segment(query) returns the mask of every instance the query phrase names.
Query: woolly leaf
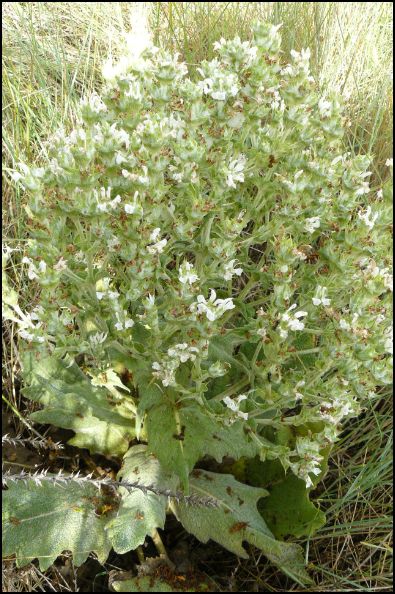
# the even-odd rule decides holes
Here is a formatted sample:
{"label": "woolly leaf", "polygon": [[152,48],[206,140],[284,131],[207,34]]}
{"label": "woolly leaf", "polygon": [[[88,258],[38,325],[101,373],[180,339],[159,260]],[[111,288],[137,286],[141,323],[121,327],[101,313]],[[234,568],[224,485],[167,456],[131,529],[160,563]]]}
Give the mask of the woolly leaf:
{"label": "woolly leaf", "polygon": [[31,418],[37,422],[50,424],[67,429],[73,430],[77,435],[68,442],[82,448],[87,448],[93,453],[97,452],[114,456],[123,454],[128,448],[130,439],[134,437],[134,414],[126,395],[122,395],[122,400],[118,401],[106,388],[94,386],[74,362],[70,366],[64,361],[49,357],[35,358],[28,351],[24,358],[24,375],[27,386],[24,390],[24,394],[29,398],[38,402],[43,405],[43,409],[32,414]]}
{"label": "woolly leaf", "polygon": [[218,508],[210,509],[190,508],[181,502],[171,504],[175,514],[186,530],[205,543],[210,539],[214,540],[232,552],[243,558],[249,558],[242,544],[244,540],[261,549],[266,556],[285,573],[297,582],[302,585],[312,582],[304,569],[302,550],[300,546],[277,541],[257,510],[257,503],[259,499],[268,495],[266,490],[245,485],[236,481],[232,475],[223,475],[196,469],[191,475],[190,486],[193,493],[209,495],[218,500]]}
{"label": "woolly leaf", "polygon": [[203,582],[197,585],[195,582],[193,587],[185,580],[185,576],[179,576],[175,575],[171,577],[171,585],[162,579],[154,576],[143,576],[121,581],[116,581],[112,583],[113,589],[117,592],[201,592],[209,592],[213,591],[208,583]]}
{"label": "woolly leaf", "polygon": [[157,578],[154,578],[150,576],[145,576],[143,577],[138,577],[126,580],[118,581],[112,583],[112,588],[117,592],[168,592],[181,591],[174,589],[169,585],[165,582]]}
{"label": "woolly leaf", "polygon": [[270,495],[259,502],[258,508],[269,527],[275,536],[280,539],[290,535],[297,537],[310,536],[318,529],[325,524],[325,514],[316,507],[309,499],[309,490],[304,482],[291,473],[286,475],[279,461],[268,461],[262,462],[257,459],[246,461],[247,468],[246,472],[249,480],[253,485],[267,488]]}
{"label": "woolly leaf", "polygon": [[[183,485],[187,486],[188,476],[197,461],[205,455],[213,456],[220,463],[225,455],[235,458],[255,456],[256,450],[255,444],[251,443],[243,429],[244,425],[240,420],[229,426],[221,424],[196,405],[191,405],[180,408],[172,407],[165,403],[151,409],[150,413],[147,419],[147,428],[149,449],[156,455],[165,469],[175,471],[182,481]],[[162,447],[165,442],[167,447]]]}
{"label": "woolly leaf", "polygon": [[[115,551],[119,553],[124,553],[135,549],[144,542],[146,535],[150,535],[155,528],[164,528],[167,500],[165,496],[157,495],[136,490],[131,492],[121,487],[120,492],[122,498],[117,516],[110,521],[107,527],[108,534]],[[130,448],[124,457],[123,465],[118,475],[118,479],[134,482],[138,481],[142,484],[160,488],[161,490],[168,489],[174,493],[176,489],[178,481],[175,476],[165,472],[161,467],[159,461],[152,455],[148,455],[146,446],[140,445]]]}
{"label": "woolly leaf", "polygon": [[17,567],[26,565],[34,559],[38,558],[41,570],[46,570],[63,551],[71,551],[75,565],[81,565],[91,552],[95,552],[101,564],[106,560],[111,548],[111,545],[104,529],[107,519],[107,498],[95,486],[88,483],[80,484],[74,482],[62,487],[45,480],[40,486],[30,480],[25,483],[10,484],[8,490],[3,492],[3,556],[15,555]]}

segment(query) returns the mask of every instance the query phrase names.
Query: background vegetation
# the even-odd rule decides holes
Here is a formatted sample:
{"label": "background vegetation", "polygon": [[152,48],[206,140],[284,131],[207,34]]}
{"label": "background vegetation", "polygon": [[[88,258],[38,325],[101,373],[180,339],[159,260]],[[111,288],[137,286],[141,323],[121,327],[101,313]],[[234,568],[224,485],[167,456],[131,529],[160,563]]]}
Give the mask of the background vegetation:
{"label": "background vegetation", "polygon": [[[200,60],[212,57],[213,42],[223,36],[249,38],[253,21],[259,18],[282,24],[284,60],[289,50],[310,47],[312,55],[312,71],[320,85],[338,90],[346,98],[347,142],[352,152],[373,154],[375,182],[381,184],[389,173],[384,161],[392,155],[392,2],[150,2],[145,13],[154,42],[179,52],[192,68]],[[76,105],[82,95],[101,84],[101,63],[110,53],[118,54],[122,33],[139,33],[141,18],[134,3],[116,2],[4,2],[3,7],[3,230],[5,243],[21,250],[25,239],[23,198],[10,182],[9,172],[19,161],[38,162],[45,157],[47,144],[59,125],[74,121]],[[328,518],[328,524],[304,545],[320,591],[348,590],[375,591],[391,590],[392,576],[392,490],[392,395],[387,390],[369,402],[363,415],[348,425],[332,456],[329,473],[316,495]],[[284,591],[284,578],[253,552],[250,562],[239,563],[234,556],[224,559],[222,569],[206,566],[212,577],[228,575],[244,591]],[[8,324],[3,335],[3,400],[17,430],[31,431],[24,423],[28,406],[18,393],[18,347],[12,326]],[[35,566],[18,572],[6,563],[3,578],[4,591],[75,591],[71,582],[55,569],[44,576]],[[14,254],[11,273],[16,288],[22,291],[20,269],[21,251]]]}

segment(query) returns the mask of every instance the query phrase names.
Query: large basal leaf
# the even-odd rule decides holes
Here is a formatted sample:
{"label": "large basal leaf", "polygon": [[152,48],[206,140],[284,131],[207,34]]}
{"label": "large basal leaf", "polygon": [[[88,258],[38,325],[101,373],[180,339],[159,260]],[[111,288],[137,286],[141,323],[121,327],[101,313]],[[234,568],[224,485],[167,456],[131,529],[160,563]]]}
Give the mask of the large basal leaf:
{"label": "large basal leaf", "polygon": [[243,456],[252,457],[258,452],[255,444],[249,440],[248,435],[244,430],[244,425],[242,421],[237,421],[228,427],[222,424],[196,405],[191,405],[178,408],[167,403],[163,403],[151,409],[147,419],[148,447],[158,458],[165,469],[175,471],[187,488],[188,476],[197,461],[206,455],[213,456],[219,463],[225,455],[237,459]]}
{"label": "large basal leaf", "polygon": [[[150,535],[155,528],[164,528],[167,502],[167,497],[150,493],[145,494],[139,490],[129,492],[122,486],[119,490],[122,497],[118,513],[108,524],[106,528],[114,550],[119,553],[125,553],[136,548],[144,542],[146,535]],[[157,458],[147,453],[147,446],[139,445],[131,448],[125,455],[122,467],[118,475],[118,479],[133,482],[137,481],[144,485],[156,487],[162,490],[168,489],[173,493],[176,489],[178,482],[176,475],[165,472],[161,467]]]}
{"label": "large basal leaf", "polygon": [[258,503],[258,508],[268,526],[276,537],[281,539],[290,535],[297,537],[310,536],[326,523],[325,514],[316,507],[309,499],[309,490],[304,482],[291,473],[285,473],[279,461],[268,461],[262,462],[258,459],[246,461],[246,475],[252,485],[266,488],[270,494]]}
{"label": "large basal leaf", "polygon": [[112,588],[117,592],[212,592],[211,585],[204,582],[198,585],[191,586],[188,579],[181,575],[174,575],[168,582],[153,576],[143,576],[121,581],[114,581],[112,584]]}
{"label": "large basal leaf", "polygon": [[32,414],[31,418],[36,421],[50,424],[67,429],[73,430],[77,435],[68,442],[82,448],[87,448],[93,453],[101,453],[114,456],[121,455],[128,449],[130,440],[135,436],[134,417],[132,410],[127,404],[127,396],[119,401],[105,388],[92,385],[91,381],[79,368],[75,363],[68,365],[64,361],[49,357],[44,357],[37,359],[28,351],[24,356],[24,378],[26,385],[23,392],[27,397],[38,402],[43,405],[43,409]]}
{"label": "large basal leaf", "polygon": [[266,490],[245,485],[236,481],[232,475],[225,475],[199,470],[195,470],[192,474],[190,482],[191,492],[215,498],[218,502],[218,508],[191,508],[182,503],[171,502],[171,506],[176,516],[186,529],[204,543],[211,539],[217,542],[232,552],[244,558],[249,558],[242,544],[244,540],[261,549],[267,558],[298,583],[304,585],[312,582],[304,568],[302,549],[297,545],[277,541],[261,516],[257,509],[257,501],[268,494]]}
{"label": "large basal leaf", "polygon": [[111,549],[111,545],[104,528],[108,518],[107,507],[113,513],[107,498],[94,486],[88,483],[80,484],[71,482],[65,486],[56,485],[48,481],[43,481],[41,487],[30,480],[25,484],[20,482],[16,484],[10,483],[9,489],[3,492],[3,556],[15,555],[17,566],[23,566],[38,558],[41,570],[46,570],[61,553],[71,551],[75,565],[81,565],[91,552],[95,553],[101,563],[105,562]]}
{"label": "large basal leaf", "polygon": [[137,577],[126,580],[112,582],[112,589],[117,592],[168,592],[181,591],[175,589],[164,581],[148,576],[141,577]]}

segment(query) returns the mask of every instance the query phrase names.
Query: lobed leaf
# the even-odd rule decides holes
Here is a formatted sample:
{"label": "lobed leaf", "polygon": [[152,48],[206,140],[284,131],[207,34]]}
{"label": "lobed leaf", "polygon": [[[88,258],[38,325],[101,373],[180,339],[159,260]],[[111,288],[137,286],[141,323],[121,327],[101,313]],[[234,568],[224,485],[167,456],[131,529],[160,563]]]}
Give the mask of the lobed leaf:
{"label": "lobed leaf", "polygon": [[192,474],[190,482],[191,491],[217,498],[219,506],[215,509],[190,509],[181,502],[171,504],[173,511],[186,530],[205,544],[210,538],[242,558],[249,558],[242,544],[246,541],[262,550],[266,557],[299,584],[304,585],[312,582],[304,568],[302,549],[299,545],[280,542],[276,539],[261,516],[257,509],[257,501],[269,494],[266,490],[245,485],[236,481],[232,475],[224,475],[196,469]]}
{"label": "lobed leaf", "polygon": [[309,490],[304,482],[291,473],[285,474],[284,470],[278,461],[268,461],[262,462],[257,459],[246,461],[246,473],[252,485],[267,488],[269,495],[258,503],[258,508],[268,526],[276,538],[282,539],[291,535],[297,537],[310,536],[325,524],[325,514],[316,507],[309,499]]}
{"label": "lobed leaf", "polygon": [[[121,487],[120,492],[122,497],[117,516],[111,519],[106,527],[107,532],[115,551],[119,553],[124,553],[135,549],[144,542],[146,536],[151,534],[154,529],[164,527],[166,515],[167,500],[166,496],[147,493],[137,490],[131,492]],[[145,445],[140,445],[130,448],[124,457],[123,464],[117,478],[132,482],[138,481],[142,484],[160,488],[162,490],[168,489],[173,492],[177,489],[178,480],[175,475],[167,472],[162,469],[156,457],[149,455]]]}
{"label": "lobed leaf", "polygon": [[[243,422],[237,421],[228,427],[222,424],[197,405],[190,405],[178,408],[167,403],[163,403],[151,409],[147,422],[148,445],[150,450],[156,455],[165,469],[175,471],[185,487],[187,484],[189,475],[197,461],[206,455],[212,456],[220,463],[225,456],[236,458],[244,456],[251,457],[255,455],[257,451],[256,445],[248,439],[248,434],[244,430]],[[162,447],[165,442],[167,447]]]}
{"label": "lobed leaf", "polygon": [[135,435],[133,413],[127,405],[127,399],[124,395],[121,402],[117,402],[107,389],[92,385],[89,379],[74,362],[70,366],[63,360],[59,360],[49,356],[36,358],[28,350],[24,356],[23,362],[25,383],[29,386],[24,388],[24,394],[29,398],[38,402],[43,405],[43,409],[30,415],[31,419],[42,423],[46,423],[72,430],[77,434],[68,443],[83,448],[88,448],[91,453],[100,453],[114,456],[123,454],[128,448],[129,442]]}
{"label": "lobed leaf", "polygon": [[70,483],[64,488],[45,481],[40,485],[32,481],[26,481],[26,484],[10,484],[8,490],[3,492],[3,556],[15,555],[17,567],[24,566],[36,558],[39,560],[40,568],[44,572],[64,551],[70,551],[77,566],[82,564],[92,551],[97,555],[99,562],[104,563],[111,549],[111,543],[105,532],[104,528],[108,520],[108,507],[114,513],[107,497],[100,493],[96,487],[89,484]]}

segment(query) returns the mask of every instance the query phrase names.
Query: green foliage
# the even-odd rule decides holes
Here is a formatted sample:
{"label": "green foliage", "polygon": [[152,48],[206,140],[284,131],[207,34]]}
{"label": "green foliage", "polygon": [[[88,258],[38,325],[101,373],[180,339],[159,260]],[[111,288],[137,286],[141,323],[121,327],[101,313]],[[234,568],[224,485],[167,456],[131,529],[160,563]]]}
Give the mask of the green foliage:
{"label": "green foliage", "polygon": [[[143,576],[135,578],[112,582],[112,586],[116,592],[175,592],[179,591],[198,592],[212,592],[211,586],[203,582],[198,585],[195,582],[192,586],[186,582],[179,580],[177,585],[177,578],[173,578],[173,582],[171,585],[163,579],[153,576]],[[184,576],[177,576],[184,578]]]}
{"label": "green foliage", "polygon": [[191,490],[199,494],[206,493],[218,500],[219,507],[211,510],[202,510],[190,508],[182,503],[172,505],[175,514],[186,529],[204,543],[211,539],[243,558],[249,558],[242,544],[244,540],[261,549],[268,558],[294,580],[303,584],[309,583],[309,578],[304,569],[302,550],[298,545],[283,543],[276,540],[256,508],[257,500],[268,495],[266,490],[248,486],[236,481],[232,475],[224,475],[195,469],[190,482]]}
{"label": "green foliage", "polygon": [[169,592],[178,591],[166,583],[158,579],[154,579],[151,577],[141,577],[139,578],[135,578],[119,581],[113,582],[112,586],[116,592]]}
{"label": "green foliage", "polygon": [[[390,233],[389,187],[378,190],[374,206],[364,207],[369,188],[369,158],[344,153],[340,99],[318,91],[309,71],[309,51],[293,52],[290,65],[281,63],[279,26],[257,25],[253,43],[221,40],[214,45],[218,58],[200,63],[199,81],[187,77],[188,68],[166,53],[151,47],[138,56],[129,49],[117,64],[106,63],[104,93],[84,98],[76,128],[69,134],[60,129],[49,146],[49,163],[39,169],[22,163],[12,177],[29,196],[30,237],[22,264],[39,294],[39,304],[26,314],[8,294],[6,315],[19,325],[18,335],[27,342],[25,361],[26,396],[44,405],[32,418],[74,430],[73,444],[109,455],[122,456],[133,438],[147,443],[147,451],[156,457],[144,462],[143,450],[130,450],[142,477],[158,475],[163,482],[201,490],[194,466],[204,457],[255,457],[278,462],[287,473],[295,476],[296,484],[310,488],[321,473],[328,447],[335,442],[343,420],[359,413],[361,402],[377,387],[391,382],[390,288],[389,255],[383,247]],[[239,532],[296,581],[307,582],[298,546],[277,542],[256,509],[257,499],[267,493],[217,475],[205,489],[215,495],[223,512],[220,531],[214,529],[219,510],[171,505],[187,529],[204,541],[211,537],[241,556],[246,555]],[[119,515],[107,526],[115,548],[123,552],[143,541],[146,533],[164,524],[164,502],[161,497],[122,493]],[[296,531],[305,530],[312,513],[305,495],[297,498],[303,509]],[[235,489],[244,504],[234,500],[225,488]],[[131,472],[127,461],[122,476]]]}
{"label": "green foliage", "polygon": [[24,358],[24,367],[27,386],[26,396],[42,404],[43,408],[31,415],[32,420],[57,426],[75,431],[76,436],[69,441],[73,445],[84,448],[88,448],[92,453],[98,452],[111,455],[122,455],[127,449],[130,441],[135,434],[132,424],[133,414],[133,407],[126,395],[110,393],[108,389],[93,385],[73,361],[67,362],[49,357],[42,357],[37,360],[31,352],[27,351]]}
{"label": "green foliage", "polygon": [[276,538],[281,540],[290,535],[295,537],[310,536],[325,524],[325,514],[316,507],[309,499],[309,493],[306,489],[305,483],[292,474],[286,474],[278,461],[269,461],[261,462],[256,459],[247,462],[246,474],[252,485],[267,488],[268,496],[259,501],[258,508],[268,526]]}
{"label": "green foliage", "polygon": [[[187,486],[189,475],[198,460],[207,454],[220,462],[226,456],[237,458],[244,456],[253,456],[257,451],[256,445],[250,442],[241,421],[237,421],[228,428],[223,427],[214,417],[214,412],[209,409],[205,411],[195,405],[189,405],[182,407],[170,407],[163,404],[152,409],[147,420],[147,435],[150,448],[160,461],[163,467],[169,470],[174,469]],[[162,447],[164,441],[167,448]]]}
{"label": "green foliage", "polygon": [[106,514],[101,515],[101,510],[106,501],[105,497],[97,492],[97,488],[89,484],[71,484],[64,488],[46,481],[36,485],[33,481],[28,481],[26,485],[11,484],[7,491],[3,492],[3,556],[15,555],[17,566],[21,567],[31,562],[34,558],[38,558],[42,572],[46,569],[65,551],[71,551],[76,566],[82,564],[88,557],[90,552],[94,552],[102,564],[106,559],[112,547],[104,528],[108,520]]}
{"label": "green foliage", "polygon": [[[136,489],[130,493],[122,487],[120,493],[122,497],[117,515],[107,524],[106,529],[115,551],[119,553],[123,553],[133,550],[144,543],[146,536],[151,534],[154,529],[164,527],[167,504],[167,498],[150,493],[144,493]],[[122,468],[119,473],[119,478],[130,482],[138,480],[144,485],[156,486],[162,489],[169,489],[174,492],[178,484],[177,478],[163,470],[155,457],[146,455],[146,446],[141,445],[133,447],[125,454]]]}

